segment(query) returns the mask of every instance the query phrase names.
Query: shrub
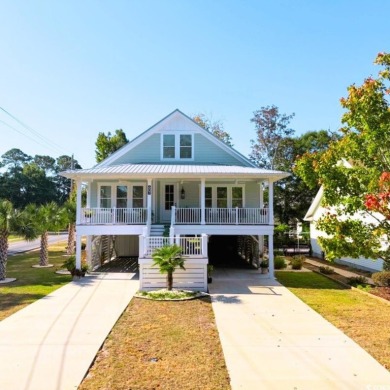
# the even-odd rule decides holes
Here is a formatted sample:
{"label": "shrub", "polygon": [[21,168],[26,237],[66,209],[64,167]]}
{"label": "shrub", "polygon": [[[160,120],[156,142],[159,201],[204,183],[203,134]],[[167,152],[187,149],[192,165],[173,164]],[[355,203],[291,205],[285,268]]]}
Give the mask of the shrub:
{"label": "shrub", "polygon": [[69,272],[72,272],[75,268],[76,270],[76,260],[75,256],[70,256],[62,265],[62,267],[66,268]]}
{"label": "shrub", "polygon": [[382,271],[380,272],[374,273],[372,276],[372,278],[374,282],[377,286],[381,286],[390,287],[390,271]]}
{"label": "shrub", "polygon": [[277,270],[286,268],[286,265],[284,257],[280,256],[276,256],[274,259],[274,268]]}
{"label": "shrub", "polygon": [[293,270],[299,270],[301,269],[305,259],[301,256],[294,256],[291,260],[291,265]]}
{"label": "shrub", "polygon": [[269,264],[268,266],[268,260],[262,260],[260,263],[260,268],[268,268]]}
{"label": "shrub", "polygon": [[335,272],[334,269],[328,266],[320,266],[319,269],[320,272],[327,275],[333,274]]}
{"label": "shrub", "polygon": [[360,276],[349,277],[348,280],[348,284],[355,287],[359,285],[367,285],[368,283],[368,281],[366,277],[360,275]]}

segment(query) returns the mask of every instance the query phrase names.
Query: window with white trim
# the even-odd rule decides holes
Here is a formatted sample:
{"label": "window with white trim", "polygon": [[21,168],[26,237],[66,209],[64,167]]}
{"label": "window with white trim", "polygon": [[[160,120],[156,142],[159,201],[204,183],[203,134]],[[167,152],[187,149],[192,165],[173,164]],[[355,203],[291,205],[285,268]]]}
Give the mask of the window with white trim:
{"label": "window with white trim", "polygon": [[217,187],[217,208],[227,208],[228,206],[228,191],[227,187]]}
{"label": "window with white trim", "polygon": [[101,186],[100,187],[100,208],[111,208],[111,185],[103,185]]}
{"label": "window with white trim", "polygon": [[146,193],[145,189],[146,187],[141,183],[123,183],[117,184],[103,183],[99,184],[98,195],[98,204],[100,208],[144,208],[146,203],[145,194]]}
{"label": "window with white trim", "polygon": [[241,187],[232,187],[232,203],[231,203],[233,208],[237,207],[242,208],[243,206],[243,188]]}
{"label": "window with white trim", "polygon": [[180,134],[180,159],[191,159],[192,157],[192,136],[189,134]]}
{"label": "window with white trim", "polygon": [[125,185],[119,185],[117,186],[116,187],[116,197],[117,195],[116,202],[116,207],[119,208],[127,208],[128,191],[128,187]]}
{"label": "window with white trim", "polygon": [[134,184],[133,189],[132,200],[133,204],[133,208],[143,208],[144,206],[144,187],[142,186],[135,186]]}
{"label": "window with white trim", "polygon": [[163,137],[163,158],[166,159],[175,159],[175,135],[171,134],[164,134]]}
{"label": "window with white trim", "polygon": [[177,134],[162,134],[162,147],[161,156],[162,160],[192,160],[194,155],[193,148],[193,134],[188,134],[179,133]]}
{"label": "window with white trim", "polygon": [[237,207],[241,208],[244,207],[244,186],[238,186],[230,185],[222,186],[214,185],[205,187],[205,208],[233,208]]}

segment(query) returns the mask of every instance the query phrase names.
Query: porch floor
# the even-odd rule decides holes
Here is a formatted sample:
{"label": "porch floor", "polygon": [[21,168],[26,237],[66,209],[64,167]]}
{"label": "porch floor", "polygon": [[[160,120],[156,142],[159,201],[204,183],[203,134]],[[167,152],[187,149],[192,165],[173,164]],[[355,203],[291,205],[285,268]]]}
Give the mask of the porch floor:
{"label": "porch floor", "polygon": [[115,259],[107,262],[95,270],[94,272],[101,273],[134,273],[138,275],[138,257],[119,257]]}

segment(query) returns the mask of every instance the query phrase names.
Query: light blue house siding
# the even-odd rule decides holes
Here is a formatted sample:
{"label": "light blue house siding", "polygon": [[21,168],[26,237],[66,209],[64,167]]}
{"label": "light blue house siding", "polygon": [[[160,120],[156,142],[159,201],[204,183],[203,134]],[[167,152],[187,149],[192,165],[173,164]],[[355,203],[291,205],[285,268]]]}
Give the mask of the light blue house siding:
{"label": "light blue house siding", "polygon": [[260,203],[260,189],[259,184],[258,184],[254,182],[247,182],[245,185],[245,207],[250,208],[255,208],[259,207]]}
{"label": "light blue house siding", "polygon": [[[246,166],[245,164],[226,151],[223,150],[218,146],[209,140],[201,134],[194,134],[194,161],[183,160],[173,161],[166,162],[171,165],[174,164],[184,164],[188,165],[199,164],[212,164],[227,165]],[[114,165],[124,164],[147,163],[160,164],[165,162],[161,158],[161,134],[153,134],[143,141],[140,145],[136,146],[130,151],[116,160]]]}
{"label": "light blue house siding", "polygon": [[245,166],[242,161],[240,161],[233,156],[227,152],[223,150],[218,146],[200,134],[195,134],[195,155],[194,164],[211,164],[228,165]]}

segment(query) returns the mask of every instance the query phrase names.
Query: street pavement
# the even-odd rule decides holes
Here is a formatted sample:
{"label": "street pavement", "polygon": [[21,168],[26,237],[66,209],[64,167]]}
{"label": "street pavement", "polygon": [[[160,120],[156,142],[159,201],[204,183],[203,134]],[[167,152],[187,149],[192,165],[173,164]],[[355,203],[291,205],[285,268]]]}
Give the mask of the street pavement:
{"label": "street pavement", "polygon": [[[11,243],[9,243],[8,256],[12,256],[13,255],[30,251],[35,249],[39,249],[40,247],[40,238],[37,239],[32,241],[19,241]],[[66,241],[67,239],[67,234],[50,234],[48,240],[49,244],[54,244],[62,241]]]}

